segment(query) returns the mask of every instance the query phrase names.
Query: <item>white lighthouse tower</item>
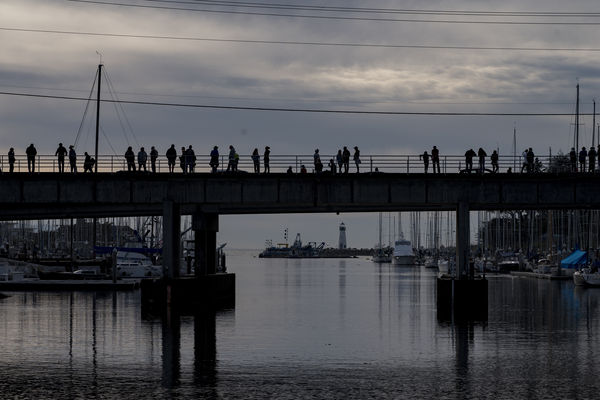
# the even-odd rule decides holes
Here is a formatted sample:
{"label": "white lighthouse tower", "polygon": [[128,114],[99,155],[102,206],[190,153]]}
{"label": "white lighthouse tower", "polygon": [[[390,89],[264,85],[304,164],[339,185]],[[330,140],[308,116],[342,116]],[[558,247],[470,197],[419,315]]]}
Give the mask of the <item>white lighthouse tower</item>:
{"label": "white lighthouse tower", "polygon": [[347,248],[346,235],[346,228],[344,223],[342,222],[339,227],[339,244],[338,248],[341,249],[345,249]]}

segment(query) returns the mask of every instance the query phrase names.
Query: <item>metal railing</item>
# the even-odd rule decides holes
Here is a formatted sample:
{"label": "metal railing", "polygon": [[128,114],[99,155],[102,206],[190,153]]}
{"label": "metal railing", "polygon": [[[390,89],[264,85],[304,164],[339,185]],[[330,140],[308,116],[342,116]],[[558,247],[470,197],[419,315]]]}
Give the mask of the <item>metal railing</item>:
{"label": "metal railing", "polygon": [[[424,173],[424,163],[418,155],[361,155],[361,162],[358,166],[361,173]],[[270,173],[284,173],[291,167],[293,173],[300,173],[303,164],[309,174],[315,172],[313,155],[270,155]],[[98,172],[107,173],[114,173],[128,170],[128,166],[124,156],[114,155],[98,155]],[[533,172],[571,172],[571,166],[565,163],[563,158],[560,163],[556,162],[556,156],[542,155],[536,157],[538,161]],[[465,157],[460,155],[441,155],[439,164],[441,173],[452,173],[467,172]],[[499,156],[498,165],[498,172],[504,173],[510,170],[514,173],[527,172],[523,157]],[[59,172],[59,166],[57,157],[53,155],[36,155],[35,160],[35,173]],[[193,173],[211,173],[210,155],[201,155],[196,157]],[[250,155],[240,155],[237,170],[251,173],[254,172],[254,164]],[[15,173],[28,173],[28,161],[26,155],[16,155],[13,168]],[[340,173],[340,168],[336,161],[335,155],[321,154],[320,157],[323,164],[323,172],[330,172],[329,163],[331,159],[335,162],[337,173]],[[162,155],[157,158],[155,165],[157,173],[165,173],[169,172],[167,156]],[[228,162],[228,155],[220,155],[217,172],[227,172]],[[3,173],[9,172],[9,160],[7,155],[0,155],[0,167]],[[76,163],[78,173],[84,173],[83,157],[79,156]],[[181,160],[178,155],[175,164],[174,173],[182,173]],[[349,164],[349,173],[357,173],[357,168],[355,162],[351,157]],[[474,157],[471,172],[475,173],[479,168],[479,158]],[[485,161],[486,173],[492,172],[492,165],[489,156]],[[70,164],[69,159],[65,157],[64,168],[65,173],[70,173]],[[146,170],[151,172],[151,162],[149,156],[146,165]],[[264,172],[264,163],[261,155],[260,162],[260,172]],[[431,159],[428,168],[428,173],[434,173]],[[135,163],[135,169],[139,172],[139,164],[136,156]],[[555,168],[549,169],[551,159]]]}

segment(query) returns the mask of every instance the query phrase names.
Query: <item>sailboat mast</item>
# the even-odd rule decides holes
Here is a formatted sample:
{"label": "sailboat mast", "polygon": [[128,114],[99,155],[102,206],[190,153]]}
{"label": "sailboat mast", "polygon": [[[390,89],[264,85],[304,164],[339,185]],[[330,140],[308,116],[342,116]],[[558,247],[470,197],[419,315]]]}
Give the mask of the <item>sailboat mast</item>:
{"label": "sailboat mast", "polygon": [[98,80],[97,97],[96,120],[96,125],[95,148],[95,173],[97,173],[98,165],[98,154],[99,132],[99,126],[100,108],[101,86],[102,68],[103,64],[98,64]]}
{"label": "sailboat mast", "polygon": [[513,131],[513,171],[516,171],[517,166],[516,161],[517,152],[516,132],[516,123],[515,123]]}
{"label": "sailboat mast", "polygon": [[576,110],[575,134],[576,140],[576,144],[575,148],[578,153],[579,149],[579,85],[578,83],[576,87],[577,89]]}

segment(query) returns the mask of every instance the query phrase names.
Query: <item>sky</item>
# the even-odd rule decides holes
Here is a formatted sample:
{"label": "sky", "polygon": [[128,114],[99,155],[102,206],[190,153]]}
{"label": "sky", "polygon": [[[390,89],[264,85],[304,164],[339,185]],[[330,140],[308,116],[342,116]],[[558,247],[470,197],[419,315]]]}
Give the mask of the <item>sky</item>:
{"label": "sky", "polygon": [[[104,0],[92,1],[44,0],[3,0],[0,4],[0,93],[0,154],[6,154],[10,146],[22,154],[29,143],[35,143],[40,154],[53,154],[59,142],[76,145],[78,153],[93,152],[93,118],[84,118],[85,101],[22,96],[18,94],[88,98],[100,60],[119,100],[200,105],[303,109],[440,113],[540,113],[546,116],[512,116],[384,115],[259,111],[123,104],[126,120],[120,119],[113,104],[102,105],[100,154],[123,154],[127,146],[155,146],[163,153],[170,144],[193,145],[197,153],[208,153],[214,144],[225,150],[232,143],[246,158],[255,147],[270,146],[272,154],[312,154],[315,148],[328,155],[344,145],[360,147],[362,155],[393,154],[418,154],[436,145],[442,154],[462,154],[469,148],[499,149],[500,154],[511,154],[515,127],[518,148],[533,147],[537,154],[568,150],[572,144],[577,82],[581,87],[581,112],[591,114],[593,98],[600,92],[600,47],[597,43],[598,3],[590,0],[558,1],[554,0],[506,1],[265,0],[229,1],[194,1]],[[278,240],[287,226],[291,236],[300,231],[306,241],[337,243],[337,227],[342,220],[347,226],[350,246],[373,246],[377,237],[377,214],[309,215],[223,216],[219,239],[240,248],[262,247],[266,239]],[[592,116],[583,116],[579,143],[592,144]],[[110,98],[111,93],[105,90],[102,98]]]}

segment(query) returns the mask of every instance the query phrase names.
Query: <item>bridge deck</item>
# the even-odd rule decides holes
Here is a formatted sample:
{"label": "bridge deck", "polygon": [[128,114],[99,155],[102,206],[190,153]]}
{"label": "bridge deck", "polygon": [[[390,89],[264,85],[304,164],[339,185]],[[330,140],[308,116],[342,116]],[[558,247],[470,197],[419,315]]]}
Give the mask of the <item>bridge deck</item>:
{"label": "bridge deck", "polygon": [[171,200],[180,205],[182,214],[192,214],[200,205],[208,210],[222,214],[392,211],[407,210],[455,210],[458,203],[466,202],[471,210],[600,208],[600,175],[592,174],[403,174],[371,173],[342,175],[312,174],[277,174],[259,175],[243,173],[235,174],[169,174],[121,173],[71,174],[44,173],[40,174],[3,174],[0,178],[0,219],[56,218],[134,215],[162,215],[164,200]]}

